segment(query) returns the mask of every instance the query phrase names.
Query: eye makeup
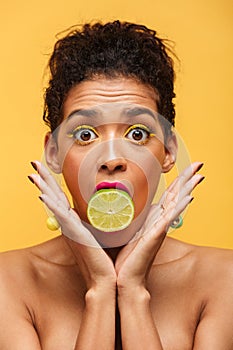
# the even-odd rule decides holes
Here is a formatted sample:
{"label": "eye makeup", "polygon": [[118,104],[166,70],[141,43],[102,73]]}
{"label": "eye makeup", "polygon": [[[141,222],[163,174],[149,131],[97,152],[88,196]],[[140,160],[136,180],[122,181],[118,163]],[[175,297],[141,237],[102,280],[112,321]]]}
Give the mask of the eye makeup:
{"label": "eye makeup", "polygon": [[79,125],[72,131],[67,133],[67,135],[69,138],[73,138],[75,142],[79,145],[84,146],[88,145],[93,142],[98,138],[100,137],[100,136],[96,130],[96,129],[89,125]]}
{"label": "eye makeup", "polygon": [[[123,133],[122,137],[129,141],[130,141],[138,145],[145,145],[151,138],[156,136],[156,133],[155,133],[147,126],[143,124],[139,123],[131,125],[127,128],[127,130]],[[70,130],[67,134],[68,137],[73,139],[78,145],[84,146],[88,145],[93,142],[99,138],[100,138],[100,135],[94,127],[86,124],[76,126],[71,132]]]}
{"label": "eye makeup", "polygon": [[156,134],[152,132],[150,128],[149,128],[143,124],[133,124],[135,125],[131,125],[125,132],[123,136],[125,138],[139,145],[145,145],[152,137],[156,136]]}

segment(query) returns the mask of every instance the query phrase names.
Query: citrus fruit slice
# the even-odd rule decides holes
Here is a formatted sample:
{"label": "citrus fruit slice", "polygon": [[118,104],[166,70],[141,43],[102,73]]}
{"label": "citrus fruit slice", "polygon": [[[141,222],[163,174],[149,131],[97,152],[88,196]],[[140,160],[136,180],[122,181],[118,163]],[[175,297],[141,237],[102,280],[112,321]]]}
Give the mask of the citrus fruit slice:
{"label": "citrus fruit slice", "polygon": [[101,231],[108,232],[112,232],[122,230],[130,224],[133,219],[134,215],[134,205],[132,200],[128,193],[122,190],[114,189],[103,189],[96,192],[90,199],[87,210],[87,216],[91,225]]}

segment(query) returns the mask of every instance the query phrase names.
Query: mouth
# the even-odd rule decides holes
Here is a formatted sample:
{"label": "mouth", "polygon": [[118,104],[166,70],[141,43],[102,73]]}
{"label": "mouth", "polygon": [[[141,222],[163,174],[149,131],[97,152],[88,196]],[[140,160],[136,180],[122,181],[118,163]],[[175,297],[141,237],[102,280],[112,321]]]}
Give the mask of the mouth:
{"label": "mouth", "polygon": [[120,182],[103,182],[99,183],[96,187],[96,191],[98,191],[102,189],[117,189],[123,191],[124,191],[130,195],[131,196],[129,189],[122,183]]}

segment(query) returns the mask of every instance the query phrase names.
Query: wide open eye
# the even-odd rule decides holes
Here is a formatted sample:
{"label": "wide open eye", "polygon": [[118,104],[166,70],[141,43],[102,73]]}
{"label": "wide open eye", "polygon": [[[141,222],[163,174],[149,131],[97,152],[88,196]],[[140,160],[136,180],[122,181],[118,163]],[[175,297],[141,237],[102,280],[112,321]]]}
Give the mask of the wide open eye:
{"label": "wide open eye", "polygon": [[77,143],[81,145],[87,145],[96,140],[99,136],[95,129],[93,127],[86,125],[81,125],[76,128],[70,133],[69,132],[68,136],[73,138],[76,142]]}
{"label": "wide open eye", "polygon": [[131,141],[132,141],[138,144],[144,144],[148,142],[150,137],[155,135],[150,132],[149,128],[144,125],[140,124],[137,124],[130,126],[125,133],[124,136],[125,137]]}

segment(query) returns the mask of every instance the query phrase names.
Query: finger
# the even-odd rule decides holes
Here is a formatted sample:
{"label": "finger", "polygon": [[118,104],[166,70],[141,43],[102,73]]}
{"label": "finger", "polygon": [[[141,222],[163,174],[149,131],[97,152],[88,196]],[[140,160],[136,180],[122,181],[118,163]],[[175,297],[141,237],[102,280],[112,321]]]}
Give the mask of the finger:
{"label": "finger", "polygon": [[179,176],[179,177],[181,180],[181,184],[183,184],[183,180],[185,182],[188,180],[202,168],[203,164],[204,163],[199,162],[195,162],[183,170]]}
{"label": "finger", "polygon": [[57,198],[64,201],[64,205],[65,203],[68,207],[70,206],[67,198],[65,194],[56,181],[53,176],[45,166],[41,163],[37,161],[35,161],[31,163],[33,163],[33,167],[36,169],[43,180],[47,185],[53,192],[55,195],[56,193]]}
{"label": "finger", "polygon": [[98,248],[100,245],[89,230],[83,225],[81,220],[76,212],[72,209],[65,209],[61,202],[54,202],[50,197],[45,194],[40,194],[40,198],[44,203],[54,214],[57,220],[61,227],[62,234],[76,243],[81,244],[85,246]]}
{"label": "finger", "polygon": [[180,192],[180,196],[183,197],[189,194],[193,191],[195,187],[203,181],[205,177],[203,175],[199,174],[196,174],[185,184]]}
{"label": "finger", "polygon": [[186,182],[191,179],[191,177],[195,174],[202,168],[203,164],[204,163],[198,162],[194,162],[182,171],[180,174],[172,183],[167,189],[168,192],[172,191],[174,188],[175,187],[180,186],[181,188],[184,184]]}
{"label": "finger", "polygon": [[156,226],[160,223],[161,219],[163,221],[166,227],[166,230],[168,230],[170,226],[172,221],[178,217],[185,209],[189,203],[193,200],[193,196],[187,195],[185,197],[181,199],[177,202],[177,198],[170,199],[170,200],[164,209],[161,210],[160,215],[156,214],[158,209],[156,207],[152,207],[145,222],[145,223],[139,232],[139,235],[148,235],[152,236],[156,234],[158,227]]}
{"label": "finger", "polygon": [[190,180],[189,180],[181,186],[177,183],[171,191],[166,192],[165,196],[163,197],[163,201],[161,201],[160,205],[164,208],[166,208],[170,201],[178,202],[188,195],[190,195],[196,186],[201,183],[201,182],[205,177],[200,174],[196,174],[192,176]]}
{"label": "finger", "polygon": [[151,228],[159,219],[163,211],[169,207],[169,203],[173,202],[172,206],[175,207],[180,202],[182,207],[183,199],[185,204],[186,202],[185,196],[189,196],[188,197],[187,201],[191,200],[190,194],[193,190],[204,178],[204,176],[200,174],[196,174],[198,170],[200,170],[204,163],[199,162],[195,162],[185,169],[172,183],[167,189],[162,196],[158,204],[152,206],[145,222],[145,223],[139,232],[143,232],[145,227]]}
{"label": "finger", "polygon": [[53,191],[44,181],[40,176],[39,174],[30,174],[29,177],[30,179],[42,193],[46,194],[54,200],[56,200],[58,199],[57,195]]}
{"label": "finger", "polygon": [[[130,251],[130,258],[137,261],[138,273],[144,274],[150,270],[150,266],[153,264],[154,258],[162,243],[166,235],[171,223],[186,207],[190,202],[192,196],[186,196],[178,205],[172,201],[169,204],[169,206],[165,212],[155,224],[152,219],[151,224],[146,225],[145,229],[140,238]],[[150,212],[151,218],[156,210],[156,206],[153,206]]]}
{"label": "finger", "polygon": [[52,197],[45,193],[42,193],[39,197],[48,208],[53,213],[60,224],[66,219],[70,208],[67,208],[61,200],[53,199]]}
{"label": "finger", "polygon": [[140,238],[140,233],[144,232],[146,229],[151,230],[151,229],[156,222],[158,221],[162,214],[164,210],[163,208],[157,205],[152,205],[149,212],[147,217],[142,227],[139,232],[139,236]]}
{"label": "finger", "polygon": [[60,187],[57,183],[57,182],[52,175],[48,169],[41,163],[37,161],[35,162],[37,166],[37,170],[43,180],[47,183],[49,187],[51,187],[54,191],[55,192],[61,191]]}
{"label": "finger", "polygon": [[192,199],[190,196],[186,196],[178,205],[174,205],[170,202],[170,207],[167,209],[156,223],[145,231],[142,236],[134,250],[136,255],[138,249],[139,252],[143,250],[145,255],[149,256],[153,254],[155,255],[160,246],[165,238],[172,221],[183,212]]}
{"label": "finger", "polygon": [[183,198],[187,195],[191,193],[196,186],[205,178],[204,176],[200,174],[196,174],[196,168],[192,168],[195,174],[191,175],[190,174],[191,169],[189,166],[189,169],[187,169],[178,177],[175,180],[168,188],[164,193],[161,198],[159,202],[159,206],[166,207],[170,200],[174,200],[175,196],[177,201]]}
{"label": "finger", "polygon": [[164,218],[167,220],[167,227],[168,229],[171,224],[171,222],[179,216],[186,208],[191,202],[193,199],[194,198],[190,195],[188,195],[181,199],[178,203],[176,201],[172,201],[168,204],[167,208],[163,211],[162,216]]}
{"label": "finger", "polygon": [[[192,164],[182,172],[168,188],[163,195],[161,199],[160,204],[166,199],[166,206],[158,217],[158,210],[161,209],[160,205],[152,206],[144,225],[139,232],[141,233],[141,237],[135,246],[131,254],[132,257],[140,253],[142,258],[146,258],[152,262],[155,255],[163,241],[170,226],[172,221],[178,217],[182,213],[192,200],[193,198],[190,194],[203,177],[200,175],[195,175],[197,171],[201,168],[203,164],[198,162]],[[151,256],[151,260],[147,258]]]}
{"label": "finger", "polygon": [[42,194],[47,196],[49,198],[58,206],[66,210],[70,208],[69,202],[67,201],[65,197],[60,196],[60,199],[58,195],[58,194],[53,191],[38,174],[31,174],[29,178],[33,180],[33,182],[38,188],[42,193]]}

